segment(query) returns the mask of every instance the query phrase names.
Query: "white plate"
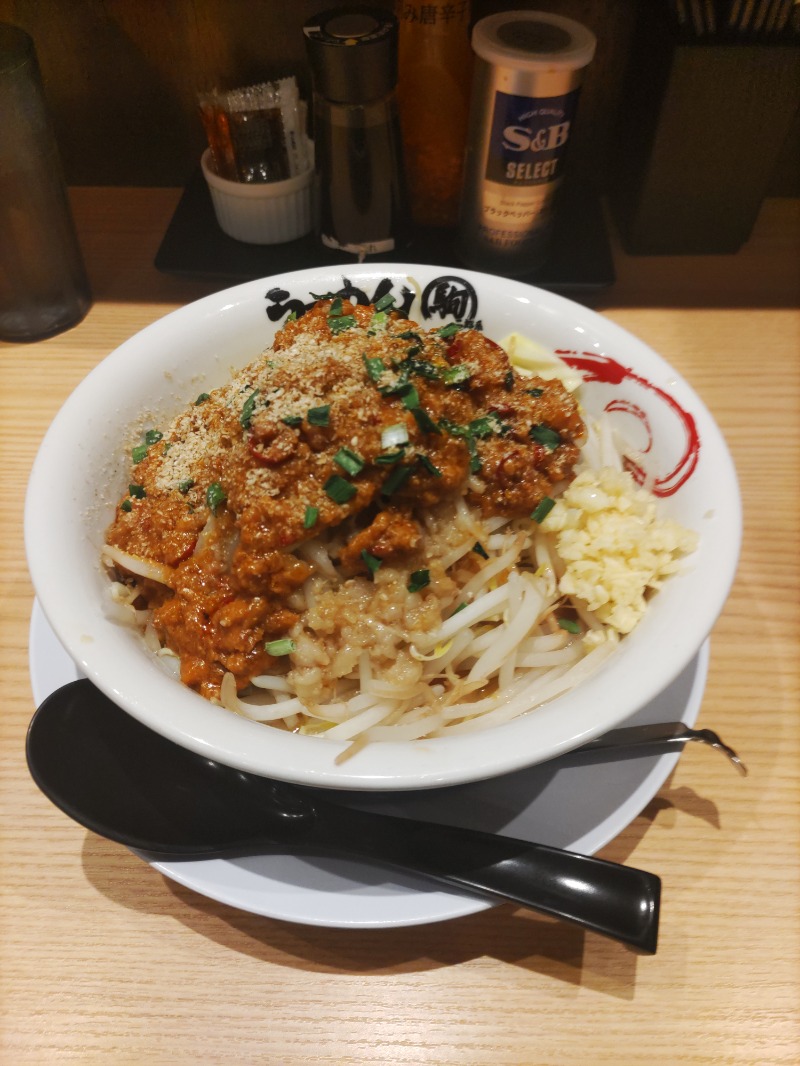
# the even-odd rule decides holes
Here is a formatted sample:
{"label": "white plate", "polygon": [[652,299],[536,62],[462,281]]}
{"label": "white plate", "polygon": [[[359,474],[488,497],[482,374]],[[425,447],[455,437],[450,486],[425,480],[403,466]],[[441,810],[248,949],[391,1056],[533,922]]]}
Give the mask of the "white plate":
{"label": "white plate", "polygon": [[[346,796],[358,805],[427,820],[470,826],[591,854],[606,844],[628,825],[655,795],[678,761],[679,755],[592,758],[591,762],[570,756],[482,782],[422,792],[382,793],[367,803],[363,794]],[[459,893],[439,890],[427,882],[364,863],[310,854],[282,854],[278,851],[262,857],[232,860],[153,862],[152,866],[166,876],[210,898],[248,912],[309,925],[356,928],[386,928],[427,923],[472,914],[493,904]],[[699,712],[706,681],[709,642],[667,689],[628,720],[630,724],[680,719],[692,726]],[[30,664],[33,692],[37,706],[56,688],[81,676],[72,660],[59,643],[35,601],[30,629]]]}

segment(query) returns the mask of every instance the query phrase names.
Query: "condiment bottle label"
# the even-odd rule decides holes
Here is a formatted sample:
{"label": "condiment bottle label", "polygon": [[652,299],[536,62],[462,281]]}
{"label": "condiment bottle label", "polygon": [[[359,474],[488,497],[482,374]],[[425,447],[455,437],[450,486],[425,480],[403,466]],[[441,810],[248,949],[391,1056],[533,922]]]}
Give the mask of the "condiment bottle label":
{"label": "condiment bottle label", "polygon": [[536,98],[499,92],[495,94],[485,176],[487,180],[516,187],[540,185],[559,180],[560,168],[578,102],[579,88],[560,96]]}

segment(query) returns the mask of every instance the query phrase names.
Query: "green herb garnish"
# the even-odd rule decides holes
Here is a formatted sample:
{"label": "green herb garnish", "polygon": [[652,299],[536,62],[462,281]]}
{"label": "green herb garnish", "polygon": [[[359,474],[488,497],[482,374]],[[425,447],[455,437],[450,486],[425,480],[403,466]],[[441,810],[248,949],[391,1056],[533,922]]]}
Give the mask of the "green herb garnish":
{"label": "green herb garnish", "polygon": [[549,497],[544,497],[531,514],[531,519],[540,524],[548,515],[555,505],[555,501]]}
{"label": "green herb garnish", "polygon": [[303,420],[302,416],[296,415],[289,415],[281,419],[281,422],[291,427],[297,427],[301,425]]}
{"label": "green herb garnish", "polygon": [[137,499],[142,499],[146,497],[146,492],[144,486],[140,484],[129,484],[129,495]]}
{"label": "green herb garnish", "polygon": [[395,304],[395,298],[391,293],[387,293],[374,304],[376,311],[385,311],[390,308]]}
{"label": "green herb garnish", "polygon": [[488,554],[481,544],[477,541],[471,550],[480,556],[485,559],[489,558]]}
{"label": "green herb garnish", "polygon": [[459,331],[464,328],[460,323],[452,322],[441,327],[436,331],[441,338],[449,338],[455,335]]}
{"label": "green herb garnish", "polygon": [[145,434],[144,441],[149,446],[155,444],[163,438],[163,434],[157,429],[150,429]]}
{"label": "green herb garnish", "polygon": [[565,631],[572,634],[579,634],[581,631],[580,626],[574,620],[563,618],[558,618],[558,626]]}
{"label": "green herb garnish", "polygon": [[374,462],[379,465],[393,465],[404,458],[405,452],[403,448],[401,448],[393,452],[385,452],[380,454],[375,457]]}
{"label": "green herb garnish", "polygon": [[205,499],[208,507],[214,515],[217,509],[227,498],[226,494],[219,482],[213,482],[208,487]]}
{"label": "green herb garnish", "polygon": [[329,317],[338,317],[342,315],[343,311],[343,299],[338,295],[332,302],[329,311]]}
{"label": "green herb garnish", "polygon": [[284,638],[265,643],[265,650],[271,655],[277,657],[285,656],[290,654],[295,650],[296,646],[295,641],[289,638]]}
{"label": "green herb garnish", "polygon": [[210,399],[210,395],[204,392],[200,393],[194,402],[194,405],[200,405]]}
{"label": "green herb garnish", "polygon": [[259,389],[253,389],[245,401],[240,416],[240,423],[244,429],[249,428],[253,414],[257,397],[259,393]]}
{"label": "green herb garnish", "polygon": [[372,575],[379,569],[383,561],[365,550],[362,550],[360,554],[363,561]]}
{"label": "green herb garnish", "polygon": [[328,478],[323,487],[326,494],[336,503],[343,504],[349,501],[356,494],[357,490],[355,486],[338,475],[335,474]]}
{"label": "green herb garnish", "polygon": [[441,372],[441,379],[446,386],[452,386],[461,384],[466,382],[470,379],[471,375],[469,368],[464,364],[459,364],[445,369]]}
{"label": "green herb garnish", "polygon": [[340,317],[328,317],[328,325],[332,333],[337,334],[355,326],[356,320],[353,315],[341,315]]}
{"label": "green herb garnish", "polygon": [[401,487],[410,476],[413,469],[409,466],[395,466],[381,488],[381,495],[385,497],[390,496]]}
{"label": "green herb garnish", "polygon": [[543,424],[538,424],[531,427],[529,431],[529,436],[536,442],[542,445],[551,451],[556,449],[561,442],[561,438],[557,431]]}
{"label": "green herb garnish", "polygon": [[125,512],[132,512],[132,504],[131,500],[126,498],[120,505],[120,509]]}
{"label": "green herb garnish", "polygon": [[287,317],[286,321],[287,323],[296,321],[298,316],[296,311],[292,310]]}
{"label": "green herb garnish", "polygon": [[372,382],[377,382],[385,371],[386,367],[383,361],[380,357],[371,357],[363,356],[363,361],[368,375]]}
{"label": "green herb garnish", "polygon": [[420,407],[415,407],[411,412],[415,419],[419,427],[423,432],[440,434],[441,430],[435,422],[425,410]]}
{"label": "green herb garnish", "polygon": [[506,373],[504,377],[504,389],[509,392],[513,391],[514,385],[514,374],[512,369],[509,369]]}
{"label": "green herb garnish", "polygon": [[427,455],[419,454],[418,459],[419,463],[425,468],[428,473],[435,477],[442,477],[442,471],[437,467],[435,465]]}
{"label": "green herb garnish", "polygon": [[544,392],[544,389],[540,387],[532,387],[524,390],[526,394],[536,397],[542,396]]}
{"label": "green herb garnish", "polygon": [[132,449],[131,454],[132,460],[134,464],[138,464],[146,457],[148,450],[148,446],[144,444],[135,447]]}
{"label": "green herb garnish", "polygon": [[194,486],[195,482],[193,479],[187,479],[179,482],[178,487],[179,492],[185,495],[190,489]]}
{"label": "green herb garnish", "polygon": [[319,508],[310,505],[306,506],[303,524],[303,529],[308,529],[313,528],[317,521],[319,516]]}
{"label": "green herb garnish", "polygon": [[355,476],[364,468],[365,462],[361,456],[347,448],[341,447],[333,457],[333,461],[342,468],[345,472],[351,476]]}
{"label": "green herb garnish", "polygon": [[330,404],[311,408],[307,413],[307,417],[309,424],[324,427],[329,425]]}
{"label": "green herb garnish", "polygon": [[428,569],[421,569],[413,572],[410,576],[410,579],[407,588],[410,593],[415,593],[426,587],[430,584],[430,575]]}

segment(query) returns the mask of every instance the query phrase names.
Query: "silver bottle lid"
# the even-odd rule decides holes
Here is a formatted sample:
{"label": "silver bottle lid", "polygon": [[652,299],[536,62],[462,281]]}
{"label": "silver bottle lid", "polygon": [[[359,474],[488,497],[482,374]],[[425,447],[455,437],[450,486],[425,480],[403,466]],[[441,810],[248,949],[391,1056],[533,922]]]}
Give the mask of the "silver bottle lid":
{"label": "silver bottle lid", "polygon": [[562,71],[579,69],[589,64],[593,58],[596,46],[596,37],[588,28],[569,18],[546,12],[522,10],[501,12],[479,20],[473,28],[472,46],[477,55],[491,64],[522,70],[537,71]]}
{"label": "silver bottle lid", "polygon": [[333,9],[314,16],[305,22],[303,29],[316,92],[332,102],[355,104],[365,103],[386,95],[394,89],[397,79],[397,20],[391,12],[379,8],[357,7],[350,9]]}

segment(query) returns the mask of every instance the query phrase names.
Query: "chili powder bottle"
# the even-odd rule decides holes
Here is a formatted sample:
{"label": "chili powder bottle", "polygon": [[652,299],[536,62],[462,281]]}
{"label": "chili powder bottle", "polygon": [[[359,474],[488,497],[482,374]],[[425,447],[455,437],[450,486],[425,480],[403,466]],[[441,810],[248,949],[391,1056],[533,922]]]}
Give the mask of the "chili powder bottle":
{"label": "chili powder bottle", "polygon": [[416,0],[399,0],[396,7],[399,23],[399,66],[398,99],[412,219],[419,225],[445,227],[457,224],[469,110],[473,55],[469,34],[471,10],[469,0],[421,3]]}

